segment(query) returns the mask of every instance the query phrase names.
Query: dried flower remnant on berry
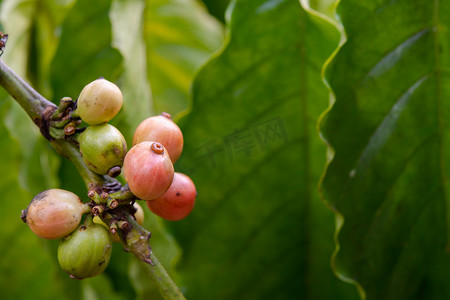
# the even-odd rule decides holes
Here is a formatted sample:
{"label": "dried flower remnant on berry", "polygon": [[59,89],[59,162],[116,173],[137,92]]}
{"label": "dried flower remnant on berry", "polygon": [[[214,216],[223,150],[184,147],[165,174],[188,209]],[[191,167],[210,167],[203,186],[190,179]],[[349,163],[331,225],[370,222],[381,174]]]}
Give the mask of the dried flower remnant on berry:
{"label": "dried flower remnant on berry", "polygon": [[164,152],[164,148],[162,144],[155,142],[156,143],[152,143],[152,145],[150,147],[153,152],[157,154],[163,154]]}

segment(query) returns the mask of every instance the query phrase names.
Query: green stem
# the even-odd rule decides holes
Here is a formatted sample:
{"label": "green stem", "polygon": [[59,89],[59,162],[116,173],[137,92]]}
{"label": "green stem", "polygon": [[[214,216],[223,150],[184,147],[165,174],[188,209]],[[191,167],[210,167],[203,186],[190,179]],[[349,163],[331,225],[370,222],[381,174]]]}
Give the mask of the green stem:
{"label": "green stem", "polygon": [[141,263],[145,269],[146,273],[152,278],[154,282],[158,283],[159,291],[163,298],[167,300],[185,299],[185,298],[179,289],[175,284],[162,266],[162,265],[152,251],[150,253],[150,258],[153,263],[153,266],[141,261]]}
{"label": "green stem", "polygon": [[45,110],[49,108],[56,109],[56,105],[46,99],[36,91],[27,83],[20,77],[2,61],[0,59],[0,85],[4,87],[7,92],[18,102],[31,118],[35,124],[39,124],[40,119],[41,121]]}
{"label": "green stem", "polygon": [[[59,154],[69,159],[75,166],[89,191],[93,187],[102,187],[106,184],[111,183],[111,180],[95,173],[90,170],[83,161],[79,150],[75,144],[63,138],[55,138],[48,134],[48,120],[57,108],[57,106],[43,97],[7,66],[4,62],[0,60],[0,84],[23,108],[37,126],[41,129],[41,133],[47,134],[46,138],[49,139],[52,146]],[[149,233],[132,220],[128,215],[130,221],[134,225],[129,232],[128,236],[136,238],[138,247],[130,247],[130,251],[141,261],[150,277],[157,285],[164,299],[185,299],[180,291],[159,261],[149,249],[148,242]],[[125,198],[133,198],[126,188],[118,192],[118,196]],[[141,257],[151,258],[152,265],[148,260],[142,260]],[[148,246],[143,245],[144,239]]]}
{"label": "green stem", "polygon": [[128,185],[125,185],[118,191],[109,195],[110,197],[115,199],[119,201],[120,202],[128,202],[132,200],[136,200],[138,199],[130,190]]}
{"label": "green stem", "polygon": [[128,222],[132,229],[125,236],[126,245],[129,250],[135,254],[143,266],[146,272],[157,285],[161,296],[166,300],[185,300],[184,296],[169,275],[165,269],[151,250],[147,240],[150,238],[150,233],[144,228],[139,225],[129,213],[125,213],[126,222]]}
{"label": "green stem", "polygon": [[54,149],[61,155],[69,159],[73,163],[83,180],[88,190],[93,184],[98,187],[102,187],[104,181],[103,177],[91,171],[86,165],[82,159],[79,149],[73,144],[65,140],[61,139],[55,139],[50,142]]}

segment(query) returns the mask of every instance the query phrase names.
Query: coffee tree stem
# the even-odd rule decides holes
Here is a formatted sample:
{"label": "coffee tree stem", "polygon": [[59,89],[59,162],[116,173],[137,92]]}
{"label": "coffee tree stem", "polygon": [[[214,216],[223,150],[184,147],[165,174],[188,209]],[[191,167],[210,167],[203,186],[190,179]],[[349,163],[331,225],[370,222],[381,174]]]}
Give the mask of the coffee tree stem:
{"label": "coffee tree stem", "polygon": [[[93,187],[102,188],[109,181],[105,177],[92,172],[83,161],[78,148],[73,142],[64,138],[55,138],[50,134],[49,121],[55,111],[58,107],[50,101],[46,99],[35,90],[11,69],[0,59],[0,84],[21,106],[26,112],[34,123],[39,127],[43,136],[48,139],[53,147],[60,155],[64,156],[73,163],[83,180],[88,190]],[[138,258],[144,256],[140,251],[150,252],[150,260],[147,261],[139,259],[143,265],[150,278],[154,281],[164,299],[185,299],[183,295],[170,277],[165,269],[150,249],[146,238],[144,247],[128,247],[130,251]],[[129,234],[138,236],[146,230],[134,223]],[[122,191],[121,196],[132,197],[126,192]]]}
{"label": "coffee tree stem", "polygon": [[103,177],[91,171],[86,165],[83,161],[80,153],[77,147],[73,144],[63,139],[55,139],[50,141],[51,144],[56,151],[61,155],[65,157],[71,161],[74,165],[82,178],[85,184],[88,189],[92,186],[102,187],[104,181]]}

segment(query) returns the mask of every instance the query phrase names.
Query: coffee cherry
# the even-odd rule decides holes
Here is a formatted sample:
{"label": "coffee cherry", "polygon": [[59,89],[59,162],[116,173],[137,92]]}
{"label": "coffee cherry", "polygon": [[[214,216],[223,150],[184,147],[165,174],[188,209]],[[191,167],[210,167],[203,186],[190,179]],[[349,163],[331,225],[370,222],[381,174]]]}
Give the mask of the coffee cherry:
{"label": "coffee cherry", "polygon": [[77,101],[77,110],[80,117],[83,121],[90,125],[96,125],[108,122],[118,113],[122,106],[123,102],[123,96],[119,88],[113,83],[105,79],[101,78],[86,85],[81,92]]}
{"label": "coffee cherry", "polygon": [[180,129],[172,120],[170,114],[166,113],[160,114],[162,115],[150,117],[141,122],[135,131],[133,138],[133,146],[144,141],[153,141],[161,143],[166,149],[173,163],[177,161],[181,154],[183,147],[183,136]]}
{"label": "coffee cherry", "polygon": [[175,172],[172,184],[164,194],[156,199],[147,201],[147,204],[150,210],[157,215],[167,220],[176,221],[183,219],[191,212],[194,206],[195,200],[197,194],[195,186],[192,180],[186,175],[181,173]]}
{"label": "coffee cherry", "polygon": [[127,149],[126,141],[120,131],[113,126],[108,124],[92,126],[87,127],[85,131],[80,134],[78,139],[83,160],[86,164],[93,172],[104,175],[107,174],[113,177],[115,177],[120,174],[121,168]]}
{"label": "coffee cherry", "polygon": [[133,206],[136,210],[135,214],[134,212],[134,216],[135,218],[137,223],[142,226],[144,222],[144,211],[142,207],[136,201],[133,205]]}
{"label": "coffee cherry", "polygon": [[139,198],[145,200],[151,200],[163,194],[169,187],[173,179],[174,170],[172,162],[165,149],[160,143],[154,142],[146,141],[133,146],[126,154],[123,166],[123,174],[128,183],[131,192]]}
{"label": "coffee cherry", "polygon": [[23,211],[23,218],[33,232],[40,237],[48,239],[57,239],[66,236],[76,229],[80,222],[83,214],[91,210],[88,206],[84,204],[78,196],[71,192],[59,189],[50,189],[40,193],[32,200],[27,209]]}
{"label": "coffee cherry", "polygon": [[95,276],[103,272],[109,264],[112,248],[112,243],[109,232],[103,225],[95,224],[90,221],[80,226],[71,234],[62,239],[58,248],[58,260],[60,267],[74,279],[82,279]]}

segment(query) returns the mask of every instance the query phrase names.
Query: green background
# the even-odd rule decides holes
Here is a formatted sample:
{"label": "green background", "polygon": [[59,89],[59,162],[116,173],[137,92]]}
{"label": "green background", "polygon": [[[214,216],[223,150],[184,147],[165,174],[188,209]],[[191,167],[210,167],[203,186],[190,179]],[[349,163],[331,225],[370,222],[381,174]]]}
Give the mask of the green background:
{"label": "green background", "polygon": [[[165,111],[171,114],[184,132],[185,149],[174,170],[188,174],[196,184],[198,195],[193,213],[181,222],[166,222],[153,215],[145,205],[145,227],[152,232],[150,245],[188,299],[450,299],[449,209],[448,180],[450,175],[448,107],[450,58],[449,40],[450,2],[435,0],[340,0],[238,0],[234,1],[156,0],[4,0],[0,2],[0,23],[9,38],[1,59],[47,98],[56,103],[65,95],[75,99],[85,84],[101,76],[118,84],[124,95],[124,107],[111,123],[121,130],[130,145],[134,129],[145,118]],[[71,280],[56,264],[57,241],[38,239],[20,219],[20,213],[37,193],[50,188],[63,188],[76,193],[86,201],[86,190],[74,167],[54,151],[18,104],[0,89],[0,188],[1,200],[0,221],[0,299],[161,299],[156,288],[134,257],[115,244],[110,265],[102,275],[81,281]]]}

